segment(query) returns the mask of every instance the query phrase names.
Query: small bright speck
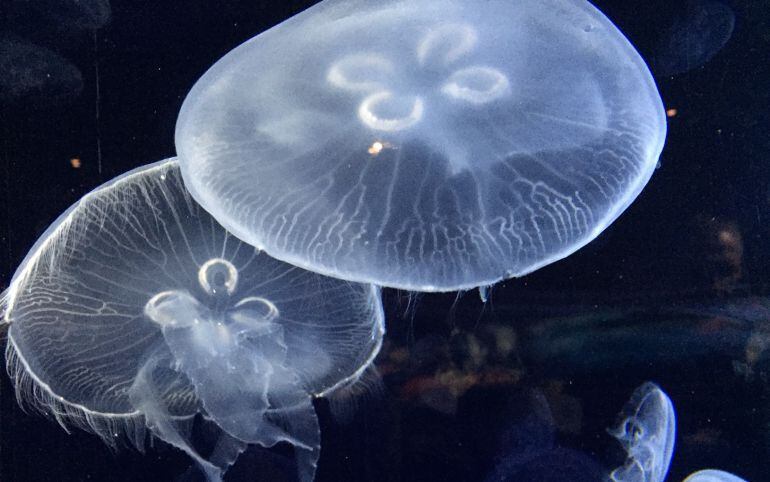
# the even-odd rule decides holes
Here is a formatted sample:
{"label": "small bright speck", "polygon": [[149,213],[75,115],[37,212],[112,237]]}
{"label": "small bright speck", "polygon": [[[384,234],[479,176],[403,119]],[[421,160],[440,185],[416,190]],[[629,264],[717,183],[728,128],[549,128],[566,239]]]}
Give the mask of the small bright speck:
{"label": "small bright speck", "polygon": [[376,141],[369,147],[368,152],[370,154],[374,156],[378,155],[383,149],[384,147],[383,143]]}

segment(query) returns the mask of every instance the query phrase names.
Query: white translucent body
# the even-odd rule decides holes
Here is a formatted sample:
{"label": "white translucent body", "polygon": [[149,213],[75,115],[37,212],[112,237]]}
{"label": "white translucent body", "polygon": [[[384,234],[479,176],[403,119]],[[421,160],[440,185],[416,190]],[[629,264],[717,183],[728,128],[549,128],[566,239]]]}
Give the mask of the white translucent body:
{"label": "white translucent body", "polygon": [[[621,411],[617,428],[611,429],[610,434],[617,438],[625,450],[628,456],[625,464],[610,473],[609,480],[616,482],[664,482],[669,469],[673,453],[676,433],[676,419],[673,405],[669,397],[655,384],[647,382],[635,390],[631,398]],[[745,480],[724,471],[708,469],[692,473],[682,482],[746,482]]]}
{"label": "white translucent body", "polygon": [[646,383],[637,389],[620,413],[618,426],[610,432],[622,445],[628,456],[626,464],[612,471],[609,478],[614,482],[664,482],[673,453],[676,429],[676,419],[672,403],[666,394],[653,383]]}
{"label": "white translucent body", "polygon": [[384,0],[326,0],[247,42],[220,60],[200,79],[186,99],[177,124],[176,141],[185,183],[195,198],[234,235],[287,262],[335,277],[421,291],[445,291],[484,285],[529,272],[572,253],[598,235],[632,202],[652,175],[663,145],[666,128],[660,97],[644,62],[613,24],[585,0]]}
{"label": "white translucent body", "polygon": [[696,472],[687,477],[683,482],[746,482],[744,479],[720,470],[709,469]]}
{"label": "white translucent body", "polygon": [[[329,278],[279,262],[229,234],[190,198],[184,188],[176,160],[169,160],[126,174],[88,194],[47,230],[18,270],[7,293],[4,321],[9,323],[8,362],[22,399],[57,417],[63,423],[90,428],[109,442],[124,431],[141,447],[145,431],[182,449],[197,461],[210,480],[218,480],[249,443],[271,446],[283,440],[294,445],[301,481],[312,481],[320,449],[320,431],[311,400],[357,378],[378,352],[384,329],[378,288]],[[218,430],[214,451],[201,456],[190,436],[191,418],[198,413]]]}

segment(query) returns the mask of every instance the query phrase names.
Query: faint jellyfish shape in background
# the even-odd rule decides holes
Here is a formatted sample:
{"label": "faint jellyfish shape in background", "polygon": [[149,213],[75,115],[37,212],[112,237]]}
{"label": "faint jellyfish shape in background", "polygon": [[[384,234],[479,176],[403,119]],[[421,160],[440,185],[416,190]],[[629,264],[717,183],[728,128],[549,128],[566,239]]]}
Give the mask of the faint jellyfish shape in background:
{"label": "faint jellyfish shape in background", "polygon": [[86,30],[94,30],[104,27],[109,21],[111,17],[111,7],[108,0],[31,0],[29,5],[43,16],[57,23],[68,27]]}
{"label": "faint jellyfish shape in background", "polygon": [[687,248],[692,255],[700,259],[699,268],[700,282],[710,286],[720,296],[728,295],[740,289],[751,270],[750,263],[746,262],[746,251],[743,227],[734,219],[704,213],[693,218],[691,222],[691,239]]}
{"label": "faint jellyfish shape in background", "polygon": [[732,474],[719,470],[710,469],[706,470],[701,470],[690,475],[682,482],[746,482],[745,480]]}
{"label": "faint jellyfish shape in background", "polygon": [[651,177],[664,143],[666,124],[661,100],[647,66],[621,32],[600,12],[584,0],[471,1],[467,0],[358,2],[325,0],[233,50],[205,73],[186,98],[177,123],[176,140],[184,181],[194,198],[233,234],[279,259],[329,276],[413,290],[446,291],[490,285],[507,277],[524,275],[574,252],[597,236],[630,205]]}
{"label": "faint jellyfish shape in background", "polygon": [[517,420],[506,430],[501,438],[502,448],[495,470],[486,478],[487,482],[550,481],[593,482],[606,478],[606,470],[589,455],[566,447],[556,445],[556,425],[547,401],[542,393],[534,392],[528,397],[528,402],[521,411],[521,418]]}
{"label": "faint jellyfish shape in background", "polygon": [[[184,189],[176,160],[171,159],[133,171],[98,188],[68,210],[41,237],[17,271],[5,296],[4,322],[9,323],[8,366],[22,400],[55,417],[64,425],[73,425],[93,431],[111,445],[122,432],[141,449],[146,431],[190,454],[210,480],[218,480],[249,443],[269,447],[283,441],[294,445],[300,480],[312,481],[320,449],[320,431],[311,400],[356,380],[378,352],[384,331],[379,288],[324,277],[280,262],[233,237],[191,199]],[[191,430],[196,413],[218,428],[218,439],[204,456],[195,446]]]}
{"label": "faint jellyfish shape in background", "polygon": [[0,105],[21,106],[47,106],[66,103],[79,95],[83,88],[83,82],[81,72],[67,60],[48,48],[36,45],[20,37],[8,35],[0,37]]}
{"label": "faint jellyfish shape in background", "polygon": [[657,76],[671,76],[687,72],[702,66],[712,59],[727,43],[731,37],[735,26],[735,14],[730,7],[717,0],[687,0],[684,4],[684,10],[681,16],[674,24],[662,40],[657,54],[652,61],[653,70]]}
{"label": "faint jellyfish shape in background", "polygon": [[663,482],[667,473],[673,453],[676,428],[676,419],[672,402],[664,392],[654,383],[647,382],[635,390],[631,398],[619,414],[617,428],[611,429],[610,433],[620,442],[627,454],[626,464],[610,472],[610,480],[616,482]]}

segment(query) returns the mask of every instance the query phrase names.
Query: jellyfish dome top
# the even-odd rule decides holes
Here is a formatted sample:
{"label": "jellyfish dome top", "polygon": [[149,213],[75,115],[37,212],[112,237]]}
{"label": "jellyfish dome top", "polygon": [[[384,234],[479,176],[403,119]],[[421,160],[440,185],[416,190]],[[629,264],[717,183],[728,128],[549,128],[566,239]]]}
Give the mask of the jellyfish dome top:
{"label": "jellyfish dome top", "polygon": [[648,68],[624,35],[600,12],[585,0],[383,0],[325,0],[235,48],[205,73],[186,98],[176,126],[176,143],[184,180],[193,197],[233,234],[279,259],[333,277],[418,291],[448,291],[492,284],[506,278],[523,275],[566,256],[592,240],[627,208],[652,176],[665,139],[666,125],[661,100]]}
{"label": "jellyfish dome top", "polygon": [[[7,363],[21,400],[55,417],[64,425],[75,425],[93,431],[112,445],[123,435],[141,449],[147,432],[189,453],[210,480],[218,480],[249,443],[269,447],[283,441],[294,445],[300,481],[312,481],[320,449],[320,431],[311,400],[355,381],[378,353],[384,330],[379,288],[325,277],[278,261],[232,236],[192,200],[183,185],[177,160],[171,159],[132,171],[94,190],[69,209],[41,237],[17,271],[4,298],[4,322],[8,324]],[[192,423],[212,425],[216,436],[203,456],[191,436]]]}

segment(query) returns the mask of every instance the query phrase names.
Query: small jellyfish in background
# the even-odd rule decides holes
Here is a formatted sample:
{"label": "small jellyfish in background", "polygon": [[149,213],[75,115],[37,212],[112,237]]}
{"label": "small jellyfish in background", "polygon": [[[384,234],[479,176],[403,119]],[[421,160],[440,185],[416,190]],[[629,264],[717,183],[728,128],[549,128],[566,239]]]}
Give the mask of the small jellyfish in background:
{"label": "small jellyfish in background", "polygon": [[[233,237],[191,199],[182,184],[177,161],[172,159],[132,171],[96,189],[64,213],[41,237],[17,271],[4,297],[4,322],[8,324],[7,364],[22,401],[54,416],[64,426],[72,425],[91,430],[112,445],[123,435],[141,449],[148,433],[189,453],[211,482],[219,480],[249,443],[269,447],[284,441],[293,445],[300,481],[312,481],[320,451],[320,430],[311,400],[354,382],[370,364],[380,347],[384,330],[379,288],[324,277],[276,260]],[[195,422],[214,426],[216,438],[200,450],[191,434]]]}
{"label": "small jellyfish in background", "polygon": [[[673,453],[676,430],[676,419],[672,401],[655,383],[647,382],[635,390],[630,400],[626,403],[619,416],[619,425],[609,431],[622,445],[628,456],[626,463],[610,473],[609,480],[616,482],[664,482],[668,471]],[[717,470],[701,470],[687,477],[683,482],[747,482],[742,479],[729,473]]]}
{"label": "small jellyfish in background", "polygon": [[652,61],[653,71],[660,76],[671,76],[687,72],[702,66],[714,57],[727,43],[732,36],[735,24],[735,15],[731,8],[718,0],[688,0],[682,3],[684,12],[663,38]]}
{"label": "small jellyfish in background", "polygon": [[29,106],[42,106],[69,102],[80,94],[83,88],[83,80],[80,70],[54,51],[35,44],[15,35],[0,35],[0,105]]}
{"label": "small jellyfish in background", "polygon": [[694,473],[687,477],[683,482],[746,482],[744,479],[723,471],[717,470],[709,469],[707,470],[702,470]]}
{"label": "small jellyfish in background", "polygon": [[673,405],[667,395],[655,384],[648,382],[637,388],[620,413],[618,427],[609,431],[622,445],[628,457],[625,465],[614,470],[610,475],[610,479],[615,482],[644,482],[663,481],[668,471],[674,448],[676,420]]}
{"label": "small jellyfish in background", "polygon": [[455,0],[379,1],[325,0],[247,42],[226,55],[203,75],[185,100],[176,127],[176,144],[185,183],[194,198],[233,234],[283,261],[333,277],[419,291],[446,291],[490,285],[508,277],[524,275],[567,256],[596,237],[628,207],[650,179],[665,141],[666,123],[662,103],[649,70],[631,44],[607,18],[585,0]]}
{"label": "small jellyfish in background", "polygon": [[57,23],[70,28],[76,28],[86,30],[94,30],[104,27],[109,21],[111,17],[111,6],[108,0],[28,0],[29,6],[31,7],[41,15]]}
{"label": "small jellyfish in background", "polygon": [[527,397],[527,403],[521,411],[521,416],[501,436],[501,449],[495,469],[486,479],[487,482],[510,482],[527,481],[550,482],[595,482],[602,479],[605,473],[604,468],[587,453],[556,445],[556,425],[547,401],[541,392],[534,392]]}

